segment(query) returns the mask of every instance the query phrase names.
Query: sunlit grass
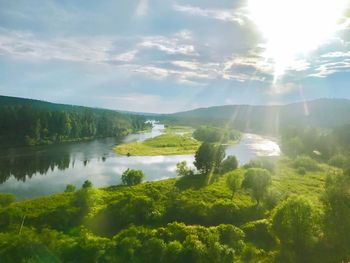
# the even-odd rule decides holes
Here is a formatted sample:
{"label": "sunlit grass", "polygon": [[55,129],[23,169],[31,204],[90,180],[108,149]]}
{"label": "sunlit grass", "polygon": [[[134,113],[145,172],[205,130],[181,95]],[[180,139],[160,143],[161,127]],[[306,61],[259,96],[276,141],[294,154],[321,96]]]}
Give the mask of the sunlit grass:
{"label": "sunlit grass", "polygon": [[148,139],[142,142],[135,142],[119,145],[113,149],[119,154],[135,156],[145,156],[168,155],[178,155],[191,154],[195,153],[200,145],[200,143],[188,135],[182,135],[174,134],[168,133],[170,134],[163,134],[154,138]]}

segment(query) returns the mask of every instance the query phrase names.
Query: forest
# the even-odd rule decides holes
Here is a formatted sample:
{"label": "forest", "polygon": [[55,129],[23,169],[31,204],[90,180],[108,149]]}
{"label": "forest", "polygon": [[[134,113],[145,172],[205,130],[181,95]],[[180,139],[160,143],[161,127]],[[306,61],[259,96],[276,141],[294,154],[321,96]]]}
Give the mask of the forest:
{"label": "forest", "polygon": [[0,144],[2,147],[18,145],[29,145],[29,146],[62,142],[83,140],[96,138],[111,137],[122,137],[131,132],[140,131],[147,128],[151,125],[145,122],[145,118],[141,116],[121,113],[109,110],[87,108],[83,107],[72,107],[65,106],[45,107],[35,104],[9,106],[5,104],[0,107]]}

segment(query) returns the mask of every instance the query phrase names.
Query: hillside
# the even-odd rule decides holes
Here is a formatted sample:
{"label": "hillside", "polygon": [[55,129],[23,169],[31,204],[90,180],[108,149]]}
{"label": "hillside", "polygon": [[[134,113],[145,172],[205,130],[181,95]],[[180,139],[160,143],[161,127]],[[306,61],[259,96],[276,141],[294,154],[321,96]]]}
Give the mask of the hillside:
{"label": "hillside", "polygon": [[320,99],[303,103],[303,102],[284,105],[261,106],[239,105],[230,105],[196,109],[189,111],[165,115],[160,118],[173,123],[188,124],[217,124],[221,125],[225,123],[243,131],[268,134],[278,134],[281,128],[292,126],[300,127],[311,126],[326,128],[332,128],[344,125],[350,123],[350,100],[342,99]]}
{"label": "hillside", "polygon": [[105,137],[121,137],[133,131],[139,131],[144,129],[150,125],[145,123],[145,118],[141,116],[122,113],[111,110],[93,108],[78,106],[51,103],[37,100],[0,96],[0,147],[7,147],[19,145],[34,145],[73,141]]}

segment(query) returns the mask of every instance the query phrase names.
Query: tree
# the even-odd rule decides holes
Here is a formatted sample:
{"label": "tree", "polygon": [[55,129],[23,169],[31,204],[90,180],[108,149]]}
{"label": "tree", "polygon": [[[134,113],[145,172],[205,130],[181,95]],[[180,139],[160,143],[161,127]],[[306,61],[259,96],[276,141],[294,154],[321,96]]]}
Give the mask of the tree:
{"label": "tree", "polygon": [[313,204],[308,200],[302,197],[291,197],[280,204],[275,210],[272,217],[272,228],[277,237],[281,242],[283,255],[284,253],[288,257],[282,261],[285,262],[310,262],[307,258],[307,256],[318,235],[318,214]]}
{"label": "tree", "polygon": [[350,176],[348,175],[334,174],[333,176],[329,176],[326,181],[326,191],[323,200],[325,208],[325,236],[328,244],[331,244],[332,254],[336,257],[331,261],[336,262],[348,262],[350,259],[350,246],[349,248],[350,240],[350,195],[349,191],[350,187]]}
{"label": "tree", "polygon": [[190,176],[194,175],[194,172],[192,168],[191,170],[191,168],[187,166],[187,162],[186,161],[182,161],[182,162],[177,163],[176,168],[176,174],[179,176]]}
{"label": "tree", "polygon": [[241,175],[233,172],[232,172],[228,174],[226,181],[227,186],[231,191],[233,195],[232,196],[237,192],[237,190],[241,188],[242,180]]}
{"label": "tree", "polygon": [[93,186],[91,181],[87,180],[83,183],[82,187],[83,189],[92,188],[92,186]]}
{"label": "tree", "polygon": [[[76,186],[72,184],[67,184],[67,185],[64,192],[74,192],[76,190]],[[84,189],[84,184],[83,187]]]}
{"label": "tree", "polygon": [[226,173],[234,170],[237,169],[238,165],[238,162],[236,157],[232,155],[233,156],[228,156],[221,164],[221,171],[222,173]]}
{"label": "tree", "polygon": [[196,153],[195,156],[195,160],[194,164],[199,171],[207,175],[212,172],[217,168],[219,168],[221,163],[225,156],[225,150],[223,146],[204,142],[199,148]]}
{"label": "tree", "polygon": [[259,204],[261,199],[266,195],[268,188],[271,183],[271,175],[269,171],[265,169],[257,168],[251,168],[246,171],[242,185],[245,188],[251,189],[252,192],[252,196],[256,199],[257,203],[258,204]]}
{"label": "tree", "polygon": [[141,183],[144,177],[144,174],[142,170],[130,169],[129,168],[123,172],[122,177],[122,183],[129,186],[136,185]]}

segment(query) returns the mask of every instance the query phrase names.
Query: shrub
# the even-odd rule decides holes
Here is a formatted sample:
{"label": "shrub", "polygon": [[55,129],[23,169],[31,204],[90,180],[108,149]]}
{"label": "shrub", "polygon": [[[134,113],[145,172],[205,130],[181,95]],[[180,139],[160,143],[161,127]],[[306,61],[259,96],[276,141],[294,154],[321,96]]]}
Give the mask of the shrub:
{"label": "shrub", "polygon": [[67,184],[67,185],[64,192],[74,192],[76,190],[76,186],[72,184]]}
{"label": "shrub", "polygon": [[234,172],[232,172],[227,175],[227,177],[226,182],[227,186],[231,191],[234,196],[234,193],[238,191],[241,187],[242,182],[242,178],[241,175]]}
{"label": "shrub", "polygon": [[348,162],[348,158],[347,158],[343,155],[339,154],[334,156],[329,159],[328,164],[329,164],[336,167],[342,168],[346,168]]}
{"label": "shrub", "polygon": [[176,174],[179,176],[190,176],[194,175],[194,172],[192,168],[191,170],[191,168],[187,166],[187,162],[186,161],[182,161],[182,162],[177,163],[176,168]]}
{"label": "shrub", "polygon": [[221,164],[221,173],[226,173],[234,170],[237,169],[238,165],[238,162],[236,157],[234,156],[228,156]]}
{"label": "shrub", "polygon": [[144,177],[144,174],[142,170],[130,169],[128,168],[127,170],[123,172],[122,177],[122,183],[129,186],[136,185],[141,183]]}
{"label": "shrub", "polygon": [[251,189],[252,195],[256,200],[258,204],[262,198],[264,198],[267,192],[268,188],[271,183],[271,175],[269,171],[265,169],[257,168],[249,168],[246,172],[244,176],[244,181],[243,179],[242,186],[245,188]]}
{"label": "shrub", "polygon": [[304,169],[307,171],[315,171],[320,170],[320,168],[317,162],[318,161],[316,161],[308,156],[299,156],[295,159],[294,163],[294,167],[297,169],[303,168]]}
{"label": "shrub", "polygon": [[261,157],[261,158],[253,160],[252,160],[248,163],[244,165],[244,168],[248,169],[251,168],[260,168],[265,169],[273,173],[275,169],[275,163],[270,159]]}
{"label": "shrub", "polygon": [[83,183],[82,187],[83,189],[92,188],[92,186],[93,186],[91,181],[87,180]]}

